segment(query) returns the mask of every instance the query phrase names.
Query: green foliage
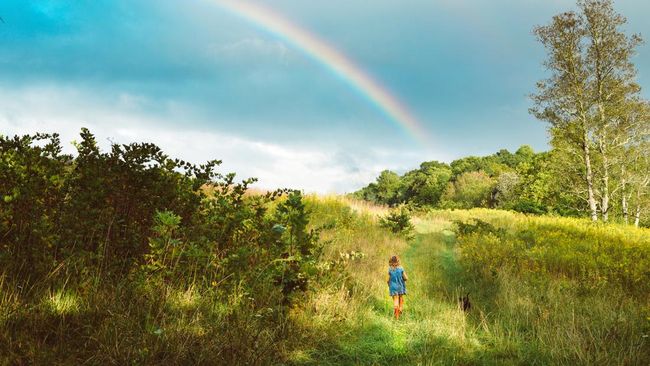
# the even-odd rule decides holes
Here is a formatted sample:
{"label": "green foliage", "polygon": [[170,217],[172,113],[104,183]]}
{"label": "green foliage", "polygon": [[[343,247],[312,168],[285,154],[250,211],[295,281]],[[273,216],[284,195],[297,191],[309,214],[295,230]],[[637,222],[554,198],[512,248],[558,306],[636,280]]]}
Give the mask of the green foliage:
{"label": "green foliage", "polygon": [[[235,184],[235,174],[222,175],[215,171],[220,161],[197,165],[169,157],[153,144],[112,145],[110,152],[101,152],[91,132],[83,128],[76,156],[62,155],[58,136],[41,134],[9,138],[0,136],[0,267],[0,294],[12,287],[11,297],[0,296],[2,303],[0,338],[2,362],[23,364],[42,363],[55,359],[75,364],[90,360],[97,363],[210,363],[213,355],[219,353],[221,362],[253,364],[280,358],[269,351],[295,330],[288,321],[290,307],[299,304],[324,272],[318,231],[310,227],[310,213],[299,191],[280,190],[262,195],[247,195],[251,178]],[[256,344],[251,350],[241,349],[241,344]]]}
{"label": "green foliage", "polygon": [[531,278],[543,274],[576,280],[585,289],[607,289],[612,286],[617,287],[626,292],[643,297],[650,293],[650,273],[647,269],[650,265],[650,238],[645,230],[637,230],[622,226],[611,226],[593,225],[581,219],[557,218],[528,218],[522,215],[513,214],[504,219],[486,216],[480,216],[457,223],[457,231],[462,251],[462,260],[479,276],[491,276],[504,269],[524,278]]}
{"label": "green foliage", "polygon": [[37,274],[42,273],[43,267],[51,265],[57,252],[61,234],[59,230],[60,208],[65,202],[66,194],[65,176],[69,173],[72,157],[61,153],[60,140],[57,134],[37,134],[33,136],[16,136],[12,138],[0,135],[0,195],[3,199],[0,204],[0,267],[9,269],[10,273]]}
{"label": "green foliage", "polygon": [[[649,105],[641,94],[641,88],[636,80],[637,71],[632,59],[643,40],[639,34],[626,34],[623,28],[628,20],[614,10],[613,0],[578,0],[576,10],[556,14],[547,25],[535,27],[534,34],[546,51],[547,57],[544,63],[548,77],[538,82],[531,111],[538,119],[547,123],[553,149],[559,185],[569,193],[564,195],[572,205],[562,211],[587,211],[592,221],[608,221],[615,216],[625,222],[630,222],[629,203],[633,195],[630,191],[647,192],[650,187],[647,171],[644,167],[643,157],[648,155]],[[636,201],[634,205],[638,213],[647,204]],[[639,216],[635,215],[635,226],[640,224]]]}
{"label": "green foliage", "polygon": [[[2,235],[6,238],[0,262],[12,273],[19,276],[28,273],[38,278],[60,263],[80,262],[80,266],[68,266],[68,270],[95,267],[116,276],[124,276],[135,265],[140,263],[149,249],[148,239],[155,212],[161,210],[172,210],[189,223],[201,212],[200,208],[204,197],[201,187],[223,177],[214,171],[219,162],[214,161],[198,166],[176,159],[170,159],[153,144],[113,145],[109,153],[99,151],[93,135],[85,128],[81,133],[82,141],[76,144],[78,154],[75,158],[61,154],[60,141],[56,135],[41,135],[6,138],[0,138],[0,160],[3,164],[0,192],[6,199],[0,210]],[[229,184],[226,178],[222,184]]]}
{"label": "green foliage", "polygon": [[183,243],[178,239],[174,237],[178,229],[181,222],[181,218],[170,211],[157,211],[154,218],[153,235],[149,240],[149,252],[144,255],[145,263],[144,267],[149,272],[160,272],[171,276],[171,270],[180,259],[183,251],[181,247]]}
{"label": "green foliage", "polygon": [[353,197],[379,204],[391,206],[406,204],[412,207],[447,208],[496,207],[518,210],[529,213],[543,213],[552,212],[568,215],[579,216],[584,214],[575,208],[580,206],[574,197],[568,194],[567,186],[570,184],[557,179],[555,156],[545,152],[535,153],[530,146],[523,145],[514,154],[504,149],[490,155],[481,157],[471,156],[455,160],[449,165],[435,161],[423,162],[418,169],[409,171],[401,177],[392,172],[384,171],[375,182],[352,194]]}
{"label": "green foliage", "polygon": [[386,216],[380,218],[379,222],[380,226],[388,229],[394,233],[401,234],[408,238],[411,238],[413,234],[414,228],[410,221],[411,217],[407,209],[402,206],[400,209],[392,211]]}
{"label": "green foliage", "polygon": [[449,183],[443,195],[442,199],[443,207],[456,208],[489,207],[492,201],[492,195],[495,185],[494,181],[488,175],[481,171],[476,172],[472,171],[463,173],[454,181]]}
{"label": "green foliage", "polygon": [[454,224],[456,228],[456,233],[461,237],[473,234],[481,234],[481,235],[497,233],[501,234],[502,230],[497,228],[491,224],[485,221],[478,219],[475,219],[466,221],[459,220],[455,220]]}
{"label": "green foliage", "polygon": [[520,187],[519,183],[521,179],[517,173],[513,172],[503,172],[497,179],[493,194],[494,202],[495,206],[498,207],[507,208],[512,206],[518,202],[520,196],[519,192]]}
{"label": "green foliage", "polygon": [[548,213],[548,208],[542,204],[531,200],[521,199],[512,205],[511,208],[515,211],[523,213],[533,214],[540,215]]}
{"label": "green foliage", "polygon": [[434,161],[422,163],[419,169],[407,172],[402,178],[403,185],[402,190],[402,202],[413,204],[420,206],[435,206],[440,203],[440,199],[447,184],[451,178],[452,170],[445,164]]}
{"label": "green foliage", "polygon": [[[274,217],[275,225],[274,233],[279,238],[275,241],[274,256],[280,258],[274,261],[274,281],[282,288],[283,302],[290,303],[295,293],[303,292],[308,289],[309,282],[317,275],[318,259],[322,250],[318,243],[318,231],[308,230],[309,216],[299,191],[292,191],[284,201],[278,204]],[[286,229],[280,231],[278,225]]]}
{"label": "green foliage", "polygon": [[[412,208],[471,208],[478,207],[507,209],[536,215],[553,214],[564,216],[582,217],[586,215],[584,200],[573,191],[583,183],[575,181],[575,174],[567,174],[567,169],[581,170],[580,164],[570,159],[559,149],[537,153],[529,146],[523,144],[514,154],[504,149],[490,155],[481,157],[471,156],[455,160],[449,165],[434,161],[422,163],[418,169],[412,170],[400,177],[389,171],[383,172],[378,181],[352,194],[352,197],[383,205],[393,206],[404,204]],[[650,179],[639,176],[639,172],[632,173],[628,172],[628,182],[621,188],[627,195],[628,222],[632,224],[635,213],[631,208],[639,210],[639,224],[644,225],[647,199],[646,186]],[[614,214],[622,212],[623,208],[619,202],[610,202],[611,209]],[[635,168],[648,160],[637,157]]]}
{"label": "green foliage", "polygon": [[377,178],[375,183],[372,183],[366,187],[355,193],[355,197],[365,200],[392,206],[400,202],[401,178],[395,173],[388,170],[383,170]]}

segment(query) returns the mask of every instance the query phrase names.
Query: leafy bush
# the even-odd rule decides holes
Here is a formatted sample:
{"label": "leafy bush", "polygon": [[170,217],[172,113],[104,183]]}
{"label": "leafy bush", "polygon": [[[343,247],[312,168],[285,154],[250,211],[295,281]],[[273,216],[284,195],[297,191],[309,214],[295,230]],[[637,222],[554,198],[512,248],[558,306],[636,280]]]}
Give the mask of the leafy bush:
{"label": "leafy bush", "polygon": [[405,235],[407,237],[411,237],[413,234],[414,228],[410,221],[411,219],[410,215],[406,208],[402,207],[400,209],[394,210],[385,217],[381,217],[379,222],[381,227],[387,228],[394,233]]}
{"label": "leafy bush", "polygon": [[0,313],[0,354],[7,355],[0,363],[18,364],[47,363],[53,359],[74,363],[94,362],[99,363],[210,363],[216,354],[222,362],[251,364],[274,363],[281,355],[271,352],[293,332],[300,332],[289,324],[289,308],[301,301],[317,278],[322,263],[319,230],[310,228],[310,214],[299,191],[280,190],[262,195],[247,195],[250,178],[236,184],[234,174],[218,174],[219,160],[196,165],[166,156],[155,144],[112,145],[109,152],[101,152],[92,134],[83,128],[76,156],[63,155],[58,135],[37,134],[32,136],[0,137],[0,265],[3,270],[0,290],[13,289],[0,299],[0,306],[10,309]]}
{"label": "leafy bush", "polygon": [[504,232],[503,229],[498,229],[493,225],[485,221],[478,219],[475,219],[466,221],[458,220],[454,220],[454,225],[455,225],[457,234],[461,237],[476,233],[481,234],[498,234],[503,235]]}
{"label": "leafy bush", "polygon": [[540,215],[548,213],[548,208],[541,204],[533,201],[527,200],[521,200],[515,203],[512,207],[513,210],[518,212],[525,213]]}

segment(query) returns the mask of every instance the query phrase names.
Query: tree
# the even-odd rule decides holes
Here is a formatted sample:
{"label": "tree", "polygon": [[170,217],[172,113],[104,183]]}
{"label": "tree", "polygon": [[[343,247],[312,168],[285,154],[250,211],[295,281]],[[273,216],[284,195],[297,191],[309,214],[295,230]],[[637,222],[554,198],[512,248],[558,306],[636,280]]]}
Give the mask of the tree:
{"label": "tree", "polygon": [[446,164],[435,161],[422,163],[418,169],[407,172],[402,178],[403,193],[402,194],[404,201],[421,206],[434,206],[438,205],[441,197],[450,178],[452,173],[450,167]]}
{"label": "tree", "polygon": [[[631,121],[627,123],[627,137],[624,142],[617,147],[617,154],[618,172],[616,189],[620,189],[620,208],[624,223],[629,223],[629,208],[633,200],[637,207],[636,213],[640,215],[643,200],[641,199],[650,179],[648,160],[648,153],[650,150],[650,142],[648,141],[650,134],[650,107],[647,102],[641,103],[635,101],[636,107],[634,111],[627,116]],[[639,220],[634,220],[637,225]]]}
{"label": "tree", "polygon": [[[598,220],[599,207],[604,222],[609,218],[611,194],[617,190],[611,171],[617,162],[623,147],[629,141],[632,118],[628,118],[640,101],[639,94],[640,88],[634,81],[636,70],[630,60],[641,40],[638,35],[627,36],[619,28],[626,23],[625,18],[616,13],[613,9],[611,0],[581,0],[577,3],[581,13],[567,12],[553,17],[551,24],[535,28],[536,37],[547,48],[548,56],[545,64],[552,74],[548,79],[539,82],[533,100],[536,106],[530,110],[536,117],[550,124],[551,142],[554,148],[562,152],[567,163],[567,173],[581,175],[583,184],[577,186],[576,194],[586,193],[586,200],[591,219]],[[582,169],[573,169],[572,164],[579,164]]]}
{"label": "tree", "polygon": [[455,208],[489,207],[494,187],[494,181],[485,172],[480,171],[476,172],[469,172],[461,174],[455,181],[449,182],[442,198],[443,206]]}
{"label": "tree", "polygon": [[516,164],[515,168],[517,168],[520,164],[532,162],[536,155],[533,149],[528,145],[522,145],[515,153],[515,158]]}
{"label": "tree", "polygon": [[511,207],[516,202],[518,195],[519,184],[521,180],[518,174],[514,172],[505,172],[500,175],[497,180],[494,194],[495,202],[498,207],[507,208]]}
{"label": "tree", "polygon": [[399,175],[389,170],[385,170],[380,173],[376,183],[377,196],[380,202],[387,204],[391,206],[396,205],[399,201],[399,194],[401,182]]}
{"label": "tree", "polygon": [[510,167],[506,163],[513,154],[504,149],[496,154],[482,157],[470,156],[455,160],[450,164],[453,174],[452,179],[464,173],[482,171],[492,177],[497,176],[504,171],[510,170]]}
{"label": "tree", "polygon": [[610,208],[610,196],[612,188],[611,177],[621,146],[627,143],[631,137],[630,130],[635,120],[627,117],[634,112],[639,100],[640,87],[635,81],[636,69],[630,60],[642,39],[637,35],[627,36],[618,29],[627,22],[625,18],[615,12],[610,1],[584,1],[578,2],[585,16],[586,35],[589,40],[586,59],[592,79],[589,91],[596,105],[596,127],[594,136],[600,157],[601,188],[600,193],[602,219],[607,222]]}

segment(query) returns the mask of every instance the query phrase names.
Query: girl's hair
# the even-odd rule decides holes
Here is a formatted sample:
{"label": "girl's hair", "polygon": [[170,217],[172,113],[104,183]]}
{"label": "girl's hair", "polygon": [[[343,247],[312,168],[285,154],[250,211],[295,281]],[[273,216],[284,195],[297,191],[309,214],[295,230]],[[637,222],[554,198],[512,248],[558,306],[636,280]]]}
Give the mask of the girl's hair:
{"label": "girl's hair", "polygon": [[398,256],[397,255],[393,255],[389,260],[389,266],[393,267],[397,267],[400,266],[400,261]]}

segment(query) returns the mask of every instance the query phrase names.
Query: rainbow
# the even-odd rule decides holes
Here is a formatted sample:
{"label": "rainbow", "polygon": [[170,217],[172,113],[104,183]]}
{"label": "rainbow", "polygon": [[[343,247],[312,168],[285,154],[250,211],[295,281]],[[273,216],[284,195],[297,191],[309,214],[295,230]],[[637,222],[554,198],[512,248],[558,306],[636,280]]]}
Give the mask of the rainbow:
{"label": "rainbow", "polygon": [[421,124],[397,98],[343,54],[328,43],[291,22],[281,15],[267,8],[239,0],[217,0],[217,4],[228,11],[250,22],[256,26],[284,40],[332,72],[344,81],[375,106],[392,121],[402,128],[416,140],[424,144],[428,144],[428,135]]}

